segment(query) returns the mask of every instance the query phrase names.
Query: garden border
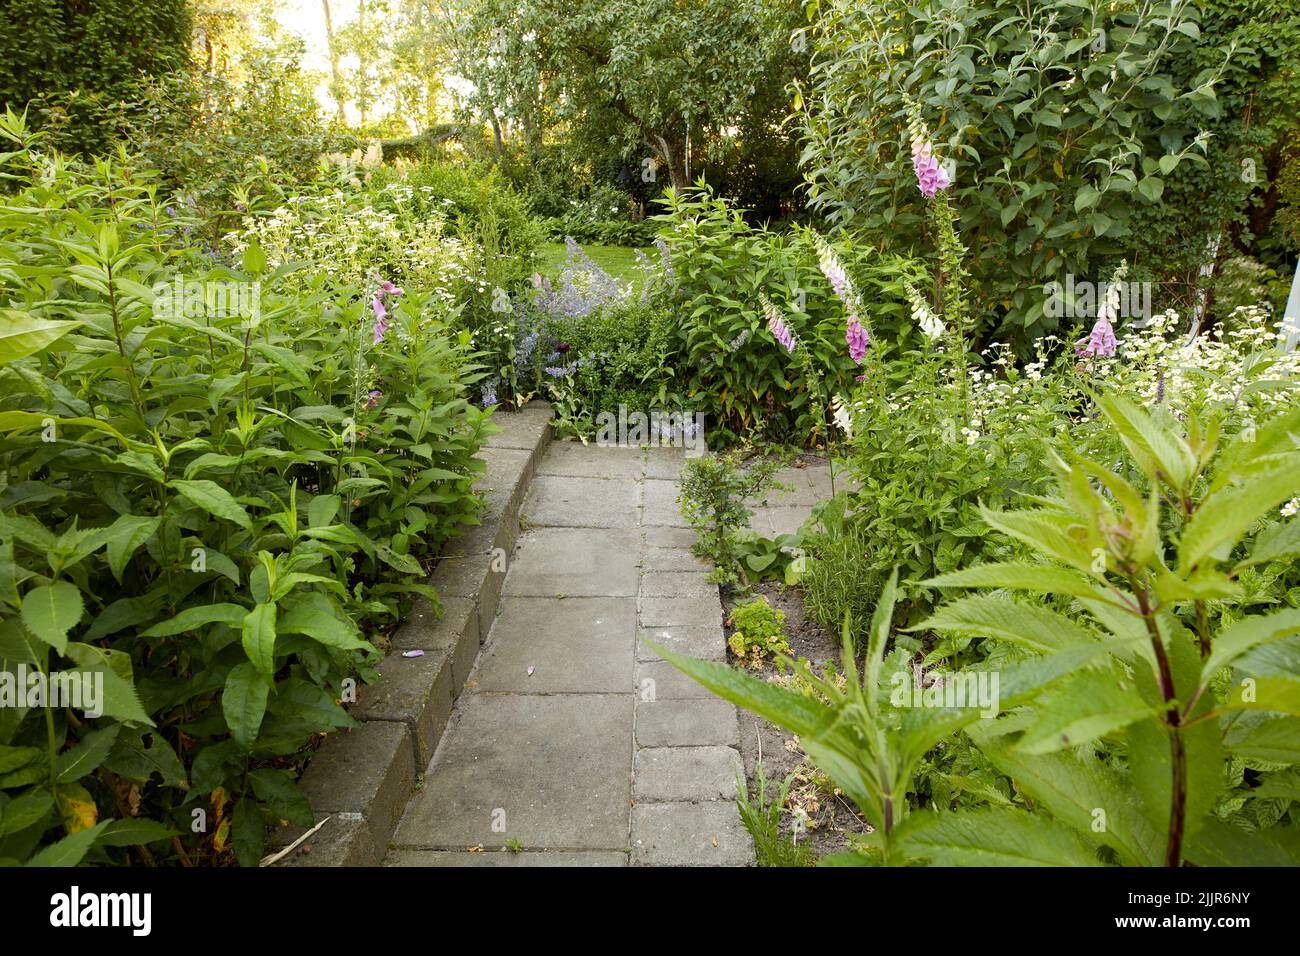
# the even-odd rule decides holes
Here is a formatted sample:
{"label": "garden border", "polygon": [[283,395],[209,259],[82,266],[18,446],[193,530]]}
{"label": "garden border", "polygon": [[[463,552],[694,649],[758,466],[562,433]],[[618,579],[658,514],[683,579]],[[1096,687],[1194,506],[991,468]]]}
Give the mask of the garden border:
{"label": "garden border", "polygon": [[[382,682],[362,686],[358,702],[349,709],[359,727],[330,734],[311,757],[300,783],[320,828],[275,864],[283,866],[372,866],[381,864],[394,830],[438,742],[495,617],[506,565],[520,531],[519,516],[530,482],[552,436],[553,409],[535,401],[516,413],[496,412],[490,420],[503,429],[487,439],[476,457],[486,461],[486,473],[474,483],[488,504],[480,524],[448,543],[429,582],[439,594],[444,610],[440,619],[426,598],[418,598],[408,619],[394,632],[391,650],[378,669]],[[302,835],[302,828],[291,827],[276,832],[272,842],[284,847]],[[421,656],[402,657],[402,651],[423,650]]]}

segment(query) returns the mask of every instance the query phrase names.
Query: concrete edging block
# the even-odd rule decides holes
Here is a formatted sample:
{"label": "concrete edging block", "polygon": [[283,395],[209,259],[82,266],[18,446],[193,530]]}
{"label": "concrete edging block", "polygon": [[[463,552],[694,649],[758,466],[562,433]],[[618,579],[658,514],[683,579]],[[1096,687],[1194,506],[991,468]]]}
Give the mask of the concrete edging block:
{"label": "concrete edging block", "polygon": [[[318,819],[331,815],[324,827],[301,847],[276,864],[288,866],[376,866],[383,858],[420,773],[428,763],[446,727],[453,703],[463,688],[496,611],[505,575],[504,566],[520,533],[519,515],[530,481],[552,436],[552,409],[546,403],[532,403],[520,412],[493,416],[504,429],[486,440],[479,453],[488,466],[476,485],[488,504],[482,523],[450,542],[430,581],[444,608],[440,618],[429,600],[418,597],[409,616],[392,635],[392,652],[378,668],[382,681],[364,688],[350,712],[362,722],[359,727],[328,736],[311,758],[299,784]],[[425,654],[406,658],[401,652],[420,650]]]}

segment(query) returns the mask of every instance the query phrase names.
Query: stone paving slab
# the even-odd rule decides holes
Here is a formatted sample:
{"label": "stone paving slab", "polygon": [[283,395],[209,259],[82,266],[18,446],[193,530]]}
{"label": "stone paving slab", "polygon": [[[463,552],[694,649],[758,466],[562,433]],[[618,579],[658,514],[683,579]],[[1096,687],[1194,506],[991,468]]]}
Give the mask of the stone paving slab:
{"label": "stone paving slab", "polygon": [[676,479],[679,475],[687,460],[685,449],[669,448],[647,448],[645,462],[645,476],[650,479]]}
{"label": "stone paving slab", "polygon": [[674,527],[660,526],[660,527],[646,527],[644,534],[645,545],[650,548],[690,549],[696,541],[696,535],[692,530],[686,527]]}
{"label": "stone paving slab", "polygon": [[569,693],[627,693],[627,676],[633,665],[636,606],[633,598],[542,598],[504,597],[489,641],[482,652],[474,679],[476,691],[542,694]]}
{"label": "stone paving slab", "polygon": [[632,865],[647,866],[744,866],[753,864],[752,840],[741,822],[735,802],[730,801],[639,803],[632,808]]}
{"label": "stone paving slab", "polygon": [[637,482],[608,478],[594,478],[547,475],[537,475],[523,507],[523,519],[528,527],[556,526],[561,527],[632,528],[638,524],[638,503]]}
{"label": "stone paving slab", "polygon": [[647,628],[699,624],[721,619],[722,609],[716,587],[711,594],[701,596],[664,598],[656,597],[643,597],[640,602],[640,624]]}
{"label": "stone paving slab", "polygon": [[710,745],[739,745],[739,732],[735,705],[724,700],[703,698],[675,699],[659,697],[653,701],[638,700],[636,715],[636,742],[639,747],[692,747]]}
{"label": "stone paving slab", "polygon": [[576,849],[620,849],[627,844],[631,754],[626,729],[632,724],[632,696],[587,694],[544,696],[471,692],[460,698],[456,717],[425,776],[424,785],[407,807],[392,841],[396,846],[435,849],[502,846],[515,838],[525,846]]}
{"label": "stone paving slab", "polygon": [[709,582],[705,573],[697,570],[684,572],[646,570],[643,565],[640,586],[640,598],[708,598],[717,594],[717,585]]}
{"label": "stone paving slab", "polygon": [[638,749],[634,767],[634,795],[638,802],[715,800],[734,800],[737,795],[737,774],[743,765],[738,751],[730,747],[718,746],[649,748]]}
{"label": "stone paving slab", "polygon": [[644,643],[645,637],[673,652],[703,659],[720,661],[725,659],[726,646],[721,625],[707,625],[662,627],[639,630],[637,644],[637,661],[661,661],[660,656]]}
{"label": "stone paving slab", "polygon": [[644,483],[644,506],[643,523],[648,526],[664,526],[685,528],[689,527],[677,500],[680,488],[679,484],[675,481],[648,479]]}
{"label": "stone paving slab", "polygon": [[480,852],[456,851],[394,850],[384,862],[384,866],[409,867],[624,867],[628,866],[627,853],[623,851],[530,851],[515,852],[508,850],[485,850]]}
{"label": "stone paving slab", "polygon": [[643,572],[692,571],[707,573],[713,570],[712,562],[695,555],[685,548],[646,548],[641,555],[641,565]]}
{"label": "stone paving slab", "polygon": [[547,450],[538,468],[539,475],[586,477],[595,478],[618,478],[630,480],[641,479],[644,467],[644,456],[642,450],[617,447],[606,447],[576,442],[553,442]]}
{"label": "stone paving slab", "polygon": [[640,537],[635,529],[538,528],[524,534],[511,561],[505,587],[511,596],[636,596],[639,584],[638,554]]}
{"label": "stone paving slab", "polygon": [[[712,692],[665,661],[658,660],[638,663],[636,669],[636,686],[640,688],[653,687],[654,699],[658,701],[697,698],[708,698],[719,699]],[[645,684],[647,680],[652,681],[650,685]]]}

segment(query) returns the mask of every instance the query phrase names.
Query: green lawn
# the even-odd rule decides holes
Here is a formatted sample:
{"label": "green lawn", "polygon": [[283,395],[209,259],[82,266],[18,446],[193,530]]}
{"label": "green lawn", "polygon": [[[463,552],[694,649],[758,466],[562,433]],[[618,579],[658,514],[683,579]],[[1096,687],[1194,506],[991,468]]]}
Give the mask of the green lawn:
{"label": "green lawn", "polygon": [[[635,287],[639,287],[642,275],[636,263],[634,248],[617,246],[591,245],[583,245],[583,249],[592,260],[613,277],[623,281],[631,281]],[[543,243],[539,250],[539,270],[543,275],[551,277],[558,275],[566,259],[566,248],[564,243]]]}

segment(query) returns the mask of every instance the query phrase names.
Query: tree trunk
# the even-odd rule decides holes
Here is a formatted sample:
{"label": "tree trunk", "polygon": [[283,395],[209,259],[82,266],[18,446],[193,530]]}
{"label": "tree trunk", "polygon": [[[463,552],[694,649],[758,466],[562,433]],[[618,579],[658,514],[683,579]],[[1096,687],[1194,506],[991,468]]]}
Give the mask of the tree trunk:
{"label": "tree trunk", "polygon": [[333,93],[336,103],[338,120],[340,127],[346,128],[347,124],[343,101],[343,87],[339,67],[339,60],[335,44],[329,0],[322,0],[329,58],[333,84]]}
{"label": "tree trunk", "polygon": [[675,141],[671,141],[664,136],[656,134],[651,139],[650,145],[657,155],[659,160],[667,169],[670,182],[675,191],[680,193],[689,187],[690,183],[685,171],[685,156],[683,144]]}

